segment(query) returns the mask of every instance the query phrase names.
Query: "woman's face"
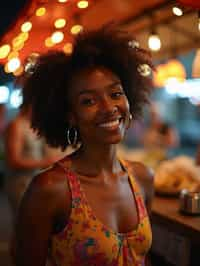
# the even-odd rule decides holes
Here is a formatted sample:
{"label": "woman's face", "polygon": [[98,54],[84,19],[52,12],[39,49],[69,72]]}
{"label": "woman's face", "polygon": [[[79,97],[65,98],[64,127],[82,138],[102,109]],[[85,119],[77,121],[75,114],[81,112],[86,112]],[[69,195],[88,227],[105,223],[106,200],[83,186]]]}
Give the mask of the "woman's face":
{"label": "woman's face", "polygon": [[120,142],[124,137],[129,118],[129,104],[119,79],[117,76],[107,69],[99,67],[97,68],[92,68],[80,71],[73,79],[70,93],[72,110],[70,117],[71,124],[78,129],[83,143],[106,144],[115,144]]}

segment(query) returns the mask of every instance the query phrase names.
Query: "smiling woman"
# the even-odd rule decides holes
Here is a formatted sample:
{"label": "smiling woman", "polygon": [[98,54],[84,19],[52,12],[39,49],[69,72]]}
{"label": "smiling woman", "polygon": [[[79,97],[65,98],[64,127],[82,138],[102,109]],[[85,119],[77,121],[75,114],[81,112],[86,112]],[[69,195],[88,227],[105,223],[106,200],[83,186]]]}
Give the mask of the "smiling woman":
{"label": "smiling woman", "polygon": [[146,256],[151,244],[151,231],[148,214],[153,193],[153,182],[151,173],[144,165],[134,162],[127,162],[118,158],[116,152],[117,144],[123,139],[132,117],[139,117],[152,89],[150,77],[140,69],[151,67],[151,63],[146,52],[138,47],[128,34],[109,26],[93,32],[82,33],[77,37],[72,54],[68,56],[61,52],[56,51],[40,56],[34,68],[21,79],[23,87],[23,108],[32,108],[31,118],[32,126],[51,146],[64,148],[69,145],[73,145],[76,151],[55,164],[49,169],[34,178],[23,198],[19,211],[16,229],[16,244],[15,259],[16,265],[24,266],[30,265],[45,266],[46,260],[57,265],[117,265],[144,265]]}

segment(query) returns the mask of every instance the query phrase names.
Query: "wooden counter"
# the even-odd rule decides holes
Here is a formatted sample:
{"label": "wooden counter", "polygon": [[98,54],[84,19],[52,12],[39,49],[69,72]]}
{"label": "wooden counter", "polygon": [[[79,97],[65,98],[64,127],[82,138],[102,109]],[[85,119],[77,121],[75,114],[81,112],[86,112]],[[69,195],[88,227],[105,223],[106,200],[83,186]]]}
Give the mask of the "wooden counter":
{"label": "wooden counter", "polygon": [[200,256],[200,216],[187,216],[180,213],[179,208],[179,199],[175,198],[163,197],[155,196],[153,201],[152,212],[152,219],[153,238],[152,251],[156,258],[156,259],[161,258],[161,262],[155,265],[163,266],[167,265],[178,266],[200,266]]}
{"label": "wooden counter", "polygon": [[153,199],[152,214],[152,221],[153,223],[157,223],[165,225],[167,228],[172,230],[193,240],[194,241],[200,242],[200,215],[198,216],[192,216],[184,215],[179,212],[179,199],[175,198],[170,198],[155,196],[154,201]]}

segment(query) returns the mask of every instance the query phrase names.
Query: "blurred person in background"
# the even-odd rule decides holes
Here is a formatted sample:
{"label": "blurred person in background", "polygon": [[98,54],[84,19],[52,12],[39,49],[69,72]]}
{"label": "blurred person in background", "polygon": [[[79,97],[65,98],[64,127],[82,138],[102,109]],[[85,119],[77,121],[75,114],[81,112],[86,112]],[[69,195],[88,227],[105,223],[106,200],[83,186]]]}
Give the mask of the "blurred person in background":
{"label": "blurred person in background", "polygon": [[49,166],[57,160],[64,156],[65,153],[58,149],[53,149],[47,146],[44,139],[38,137],[31,127],[30,122],[31,109],[26,110],[22,105],[22,108],[14,119],[10,121],[6,130],[5,143],[6,182],[5,189],[7,193],[12,207],[15,213],[18,207],[22,197],[28,185],[31,181],[33,176],[37,173],[43,168],[45,168]]}
{"label": "blurred person in background", "polygon": [[4,103],[0,104],[0,189],[3,186],[4,182],[5,171],[4,166],[4,138],[5,130],[7,122],[6,117],[6,107]]}
{"label": "blurred person in background", "polygon": [[164,151],[168,151],[175,148],[179,146],[179,135],[175,127],[174,127],[169,123],[162,120],[160,113],[159,115],[159,111],[158,107],[155,102],[152,102],[150,106],[149,112],[150,114],[150,121],[149,125],[146,129],[143,136],[143,141],[142,139],[143,144],[146,149],[160,149]]}

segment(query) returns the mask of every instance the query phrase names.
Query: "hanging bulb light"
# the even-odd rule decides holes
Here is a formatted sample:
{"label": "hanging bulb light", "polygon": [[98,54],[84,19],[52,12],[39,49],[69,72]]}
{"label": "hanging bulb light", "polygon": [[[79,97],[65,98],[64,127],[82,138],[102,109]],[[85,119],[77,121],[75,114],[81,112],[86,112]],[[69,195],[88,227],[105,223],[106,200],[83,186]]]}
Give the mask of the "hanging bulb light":
{"label": "hanging bulb light", "polygon": [[153,30],[150,36],[149,35],[148,44],[149,48],[153,51],[159,51],[161,47],[161,41],[158,34]]}
{"label": "hanging bulb light", "polygon": [[200,9],[198,12],[198,29],[200,32]]}
{"label": "hanging bulb light", "polygon": [[183,12],[182,8],[177,5],[173,7],[172,10],[173,14],[177,16],[182,16],[183,14]]}

